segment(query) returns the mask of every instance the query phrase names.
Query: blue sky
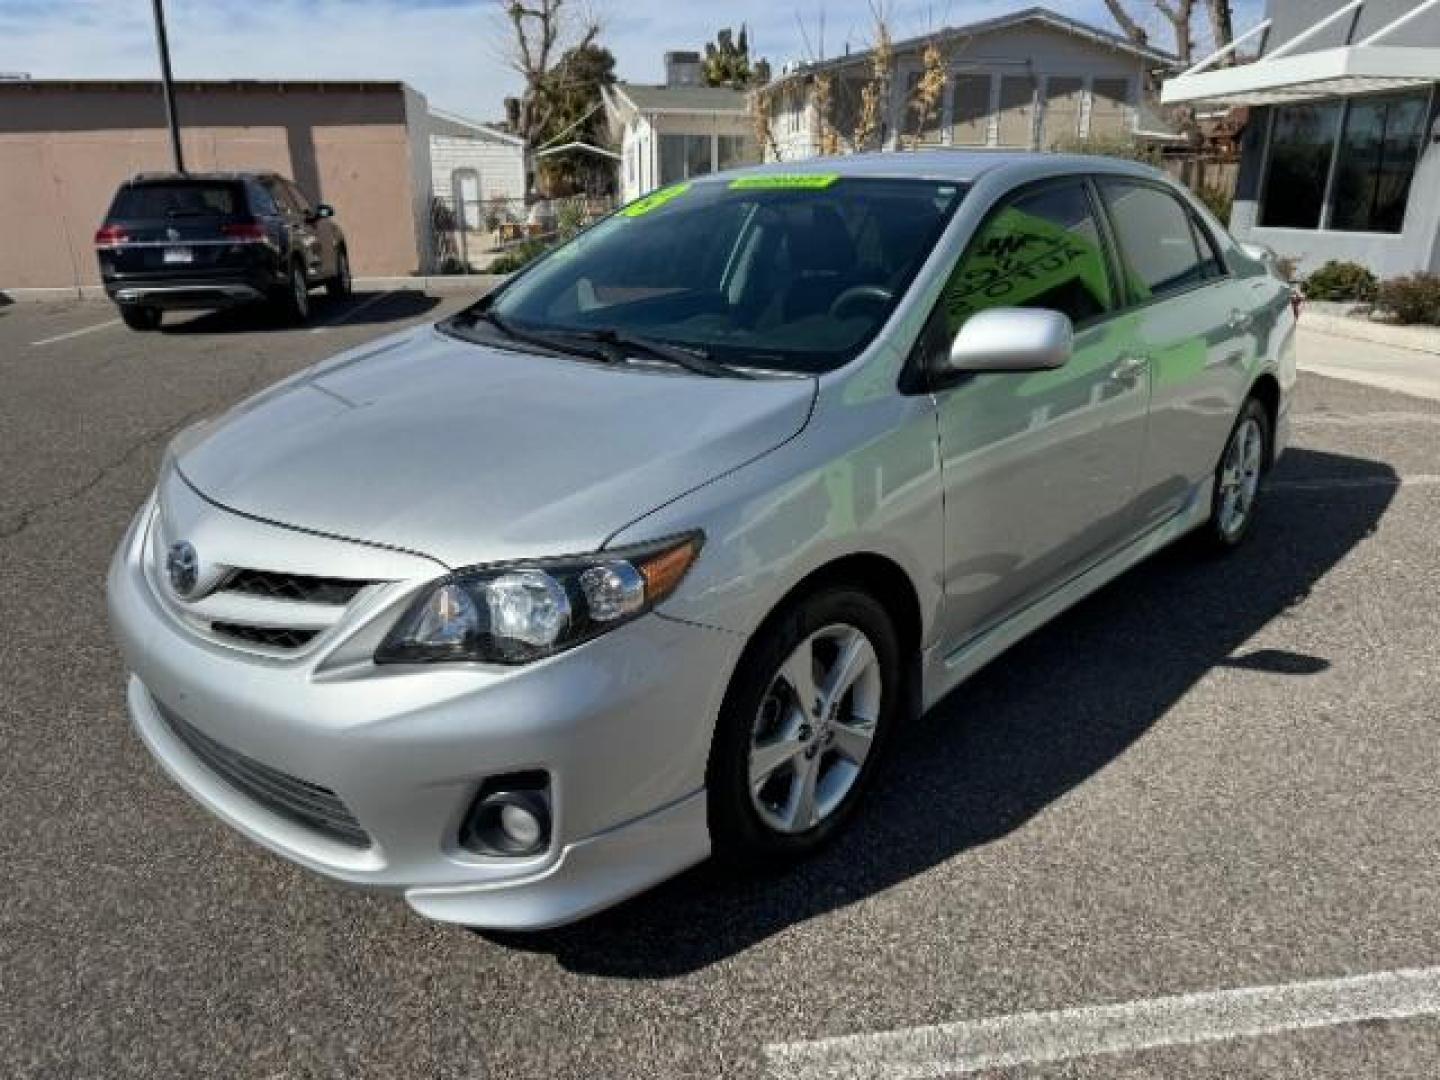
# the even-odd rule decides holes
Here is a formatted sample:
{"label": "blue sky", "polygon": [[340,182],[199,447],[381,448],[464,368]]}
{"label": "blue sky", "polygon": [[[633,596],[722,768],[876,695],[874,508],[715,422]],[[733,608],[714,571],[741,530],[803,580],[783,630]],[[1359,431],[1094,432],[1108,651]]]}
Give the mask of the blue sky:
{"label": "blue sky", "polygon": [[[166,0],[174,69],[179,78],[402,78],[424,92],[435,106],[483,119],[500,116],[502,98],[519,85],[502,60],[505,27],[491,0]],[[753,51],[776,64],[819,52],[822,12],[826,54],[867,47],[871,36],[868,0],[590,0],[605,24],[603,39],[617,57],[620,77],[636,81],[659,81],[664,50],[700,47],[720,26],[748,23]],[[36,77],[154,76],[156,69],[149,0],[0,0],[0,72],[27,72]],[[1006,0],[886,0],[893,30],[902,37],[1003,14],[1029,5]],[[1114,26],[1101,0],[1046,0],[1045,6],[1110,30]],[[1133,10],[1148,11],[1155,42],[1168,47],[1170,40],[1148,0],[1129,0]],[[1261,0],[1236,0],[1237,31],[1260,18]]]}

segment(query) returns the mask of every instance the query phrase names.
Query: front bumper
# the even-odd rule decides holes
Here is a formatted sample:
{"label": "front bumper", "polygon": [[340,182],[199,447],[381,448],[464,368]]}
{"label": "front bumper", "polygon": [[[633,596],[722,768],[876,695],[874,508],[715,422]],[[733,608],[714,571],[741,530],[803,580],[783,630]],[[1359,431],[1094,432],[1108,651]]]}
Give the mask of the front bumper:
{"label": "front bumper", "polygon": [[[414,909],[432,918],[494,928],[534,929],[571,921],[630,896],[704,859],[709,851],[703,784],[713,720],[741,642],[733,635],[652,614],[550,660],[519,668],[449,665],[401,669],[362,663],[327,664],[328,646],[291,661],[256,656],[200,636],[173,615],[144,571],[149,510],[138,518],[112,564],[107,587],[111,619],[129,669],[128,706],[137,733],[168,773],[205,807],[254,840],[313,870],[353,884],[401,891]],[[166,721],[158,703],[218,744],[267,766],[329,789],[343,801],[371,839],[367,847],[346,845],[273,812],[207,767]],[[485,777],[538,768],[551,780],[552,840],[546,853],[524,858],[484,857],[458,847],[459,827]]]}

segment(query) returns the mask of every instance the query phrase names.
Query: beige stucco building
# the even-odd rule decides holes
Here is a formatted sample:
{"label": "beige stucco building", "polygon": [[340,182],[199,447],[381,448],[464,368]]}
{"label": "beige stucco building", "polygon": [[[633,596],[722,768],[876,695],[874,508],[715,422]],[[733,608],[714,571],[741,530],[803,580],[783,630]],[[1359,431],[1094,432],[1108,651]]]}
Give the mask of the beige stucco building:
{"label": "beige stucco building", "polygon": [[[431,145],[439,127],[422,95],[401,82],[259,81],[186,82],[175,84],[186,166],[191,170],[272,170],[292,177],[312,199],[332,204],[346,233],[354,272],[360,276],[417,274],[433,270],[431,204],[434,182]],[[119,183],[138,172],[169,170],[172,165],[159,83],[140,80],[18,80],[0,82],[0,237],[0,289],[76,287],[99,281],[91,240]]]}

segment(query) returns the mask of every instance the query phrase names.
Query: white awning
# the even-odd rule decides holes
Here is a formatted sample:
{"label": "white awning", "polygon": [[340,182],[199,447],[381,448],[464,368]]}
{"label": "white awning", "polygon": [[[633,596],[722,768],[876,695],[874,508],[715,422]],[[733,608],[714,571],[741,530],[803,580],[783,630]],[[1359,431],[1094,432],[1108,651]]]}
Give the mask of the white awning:
{"label": "white awning", "polygon": [[1440,81],[1440,47],[1384,47],[1357,45],[1275,57],[1231,68],[1186,73],[1164,82],[1160,96],[1163,104],[1187,103],[1202,106],[1256,106],[1371,93],[1429,85]]}

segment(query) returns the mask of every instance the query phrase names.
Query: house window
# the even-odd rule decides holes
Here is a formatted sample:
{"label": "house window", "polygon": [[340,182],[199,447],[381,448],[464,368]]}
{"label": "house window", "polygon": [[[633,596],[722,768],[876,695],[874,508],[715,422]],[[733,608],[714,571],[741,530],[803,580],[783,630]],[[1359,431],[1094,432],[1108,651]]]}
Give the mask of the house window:
{"label": "house window", "polygon": [[1334,182],[1333,209],[1329,227],[1336,230],[1399,233],[1402,229],[1406,205],[1420,147],[1428,103],[1425,94],[1353,100],[1345,118]]}
{"label": "house window", "polygon": [[688,134],[685,136],[686,176],[691,177],[703,175],[714,171],[711,134],[700,135]]}
{"label": "house window", "polygon": [[659,184],[663,186],[713,171],[710,135],[682,134],[660,134],[659,150],[660,166]]}
{"label": "house window", "polygon": [[1009,147],[1031,147],[1033,143],[1033,130],[1035,81],[1030,75],[1020,76],[1002,76],[1000,86],[999,145]]}
{"label": "house window", "polygon": [[660,134],[659,139],[659,186],[668,185],[684,179],[686,175],[686,136],[678,134]]}
{"label": "house window", "polygon": [[1042,119],[1042,145],[1048,148],[1078,135],[1083,79],[1076,77],[1062,77],[1052,76],[1046,79],[1045,103]]}
{"label": "house window", "polygon": [[754,141],[744,135],[718,135],[717,140],[717,170],[729,169],[758,160],[759,156],[753,149]]}
{"label": "house window", "polygon": [[1274,114],[1265,184],[1265,197],[1260,216],[1261,227],[1319,228],[1329,169],[1333,154],[1341,107],[1339,102],[1297,104],[1280,108]]}
{"label": "house window", "polygon": [[991,76],[984,74],[962,74],[954,76],[952,92],[951,144],[958,146],[984,146],[988,141],[991,83]]}
{"label": "house window", "polygon": [[1127,110],[1129,103],[1129,81],[1122,78],[1095,78],[1092,84],[1089,136],[1094,137],[1117,137],[1128,133]]}

